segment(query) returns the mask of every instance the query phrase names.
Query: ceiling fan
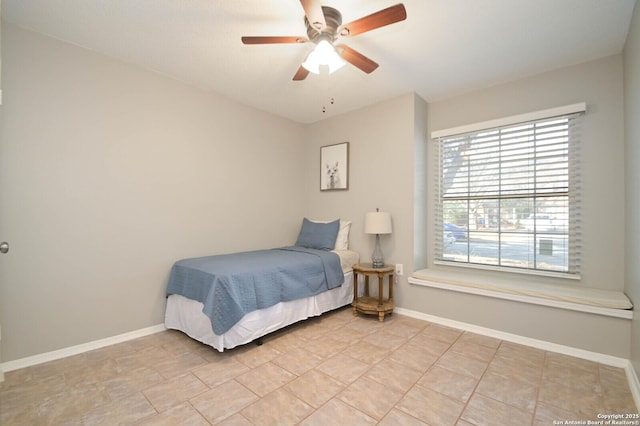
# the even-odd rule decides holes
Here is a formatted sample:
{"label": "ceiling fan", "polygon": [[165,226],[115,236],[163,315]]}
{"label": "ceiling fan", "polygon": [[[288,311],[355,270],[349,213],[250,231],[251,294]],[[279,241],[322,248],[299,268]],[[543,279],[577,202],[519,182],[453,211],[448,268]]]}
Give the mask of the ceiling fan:
{"label": "ceiling fan", "polygon": [[348,62],[366,73],[371,73],[378,67],[377,63],[353,49],[343,44],[333,45],[338,37],[346,37],[353,36],[404,20],[407,16],[404,4],[397,4],[343,25],[341,13],[336,9],[326,6],[321,6],[319,0],[300,0],[305,12],[305,23],[308,38],[293,36],[244,36],[240,39],[245,45],[262,44],[304,43],[312,42],[317,45],[302,64],[294,76],[293,81],[304,80],[310,72],[318,74],[321,66],[327,66],[330,74]]}

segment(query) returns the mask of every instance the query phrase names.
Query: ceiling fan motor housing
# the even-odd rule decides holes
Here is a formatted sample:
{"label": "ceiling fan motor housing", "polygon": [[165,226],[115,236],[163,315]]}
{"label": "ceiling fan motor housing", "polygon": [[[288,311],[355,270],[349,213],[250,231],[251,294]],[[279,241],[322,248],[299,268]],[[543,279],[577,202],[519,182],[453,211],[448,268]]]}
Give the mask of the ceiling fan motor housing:
{"label": "ceiling fan motor housing", "polygon": [[309,40],[317,44],[320,40],[325,39],[331,43],[333,43],[337,36],[337,30],[342,24],[342,14],[337,10],[327,6],[322,6],[322,10],[325,17],[326,27],[320,31],[311,23],[305,15],[305,23]]}

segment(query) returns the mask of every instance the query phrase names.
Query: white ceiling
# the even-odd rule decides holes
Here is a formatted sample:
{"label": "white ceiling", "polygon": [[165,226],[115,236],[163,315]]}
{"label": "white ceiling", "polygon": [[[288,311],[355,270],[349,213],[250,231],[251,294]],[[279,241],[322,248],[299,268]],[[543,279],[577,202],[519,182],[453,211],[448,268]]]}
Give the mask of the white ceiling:
{"label": "white ceiling", "polygon": [[[379,68],[368,75],[349,64],[331,75],[309,75],[305,81],[295,82],[291,79],[314,44],[243,45],[239,39],[244,35],[277,35],[306,36],[303,7],[297,0],[2,0],[2,14],[4,20],[189,83],[203,89],[219,93],[248,105],[303,123],[309,123],[410,92],[415,92],[428,102],[621,52],[629,27],[635,0],[404,0],[408,20],[340,41],[379,63]],[[395,4],[401,0],[325,0],[322,4],[339,9],[346,23]]]}

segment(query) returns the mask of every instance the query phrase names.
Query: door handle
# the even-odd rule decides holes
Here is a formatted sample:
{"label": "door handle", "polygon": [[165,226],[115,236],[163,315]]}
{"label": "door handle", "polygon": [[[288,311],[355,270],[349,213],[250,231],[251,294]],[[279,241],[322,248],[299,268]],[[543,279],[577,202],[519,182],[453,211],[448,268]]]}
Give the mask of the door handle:
{"label": "door handle", "polygon": [[0,243],[0,253],[4,254],[8,252],[9,250],[9,245],[7,242],[4,242]]}

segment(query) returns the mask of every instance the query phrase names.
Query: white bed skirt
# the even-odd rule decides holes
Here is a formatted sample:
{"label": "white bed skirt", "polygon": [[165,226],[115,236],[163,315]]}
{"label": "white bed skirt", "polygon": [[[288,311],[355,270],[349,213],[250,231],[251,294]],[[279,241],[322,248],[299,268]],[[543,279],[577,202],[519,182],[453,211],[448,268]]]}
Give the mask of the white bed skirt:
{"label": "white bed skirt", "polygon": [[353,271],[344,273],[345,281],[341,286],[312,297],[279,303],[268,308],[254,311],[247,314],[237,323],[223,335],[217,335],[213,332],[210,320],[202,311],[203,303],[176,294],[168,296],[165,317],[165,326],[170,329],[180,330],[192,338],[211,346],[221,352],[252,341],[267,334],[304,319],[350,304],[353,300]]}

